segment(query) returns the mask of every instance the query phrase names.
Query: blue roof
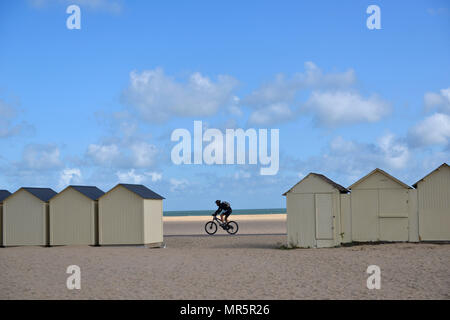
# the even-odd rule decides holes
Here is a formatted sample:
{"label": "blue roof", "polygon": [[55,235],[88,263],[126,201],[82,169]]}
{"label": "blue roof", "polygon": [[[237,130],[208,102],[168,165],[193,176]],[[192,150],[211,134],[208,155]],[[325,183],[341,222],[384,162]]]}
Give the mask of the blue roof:
{"label": "blue roof", "polygon": [[57,194],[55,191],[49,188],[39,188],[23,187],[22,189],[26,190],[27,191],[42,201],[46,202],[48,201]]}
{"label": "blue roof", "polygon": [[0,202],[4,202],[2,201],[11,195],[11,193],[7,190],[0,190]]}
{"label": "blue roof", "polygon": [[144,199],[166,199],[143,185],[131,184],[118,184],[120,185]]}
{"label": "blue roof", "polygon": [[87,197],[93,200],[98,200],[105,192],[94,186],[75,186],[71,185],[73,186],[68,186],[76,190]]}

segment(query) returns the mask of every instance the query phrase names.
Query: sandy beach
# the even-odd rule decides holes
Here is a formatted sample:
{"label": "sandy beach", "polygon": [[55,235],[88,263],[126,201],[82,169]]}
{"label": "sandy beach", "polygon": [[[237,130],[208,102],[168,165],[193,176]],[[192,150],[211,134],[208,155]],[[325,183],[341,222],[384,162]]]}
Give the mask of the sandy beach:
{"label": "sandy beach", "polygon": [[[203,225],[211,217],[181,218],[165,218],[166,248],[151,249],[140,246],[97,247],[83,246],[51,247],[22,247],[0,248],[0,299],[450,299],[450,244],[420,244],[404,243],[368,245],[321,249],[281,249],[287,235],[282,234],[285,217],[273,217],[264,219],[248,216],[236,217],[243,229],[235,236],[229,236],[222,232],[214,236],[204,236]],[[381,290],[368,290],[366,286],[366,268],[373,263],[381,268]],[[66,268],[70,265],[78,265],[81,269],[81,290],[68,290],[66,286]]]}
{"label": "sandy beach", "polygon": [[[239,225],[238,235],[263,234],[286,234],[286,214],[263,214],[259,215],[234,215],[230,216],[230,221],[234,219]],[[182,217],[164,217],[164,235],[170,236],[175,235],[207,235],[204,229],[205,223],[212,220],[212,216],[184,216]],[[227,233],[223,229],[219,228],[216,235],[226,235]]]}

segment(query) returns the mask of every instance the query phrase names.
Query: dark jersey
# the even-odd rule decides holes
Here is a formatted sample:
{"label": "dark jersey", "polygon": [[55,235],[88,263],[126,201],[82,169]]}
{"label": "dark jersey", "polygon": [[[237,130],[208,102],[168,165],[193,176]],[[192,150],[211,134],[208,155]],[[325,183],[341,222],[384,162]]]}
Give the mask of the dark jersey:
{"label": "dark jersey", "polygon": [[222,201],[219,206],[219,208],[223,209],[221,210],[226,210],[231,209],[231,207],[229,203],[225,201]]}
{"label": "dark jersey", "polygon": [[231,207],[229,203],[225,201],[223,201],[218,205],[218,209],[215,213],[215,214],[219,214],[222,210],[226,212],[230,211],[231,213]]}

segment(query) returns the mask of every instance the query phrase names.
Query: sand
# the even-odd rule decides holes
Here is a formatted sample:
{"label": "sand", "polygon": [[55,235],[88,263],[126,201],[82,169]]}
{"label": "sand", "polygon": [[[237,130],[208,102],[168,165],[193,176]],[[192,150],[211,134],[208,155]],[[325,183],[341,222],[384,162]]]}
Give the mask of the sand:
{"label": "sand", "polygon": [[[239,225],[238,235],[261,234],[286,234],[286,214],[273,214],[269,215],[231,215],[229,220],[235,220]],[[189,216],[185,217],[164,217],[164,235],[205,235],[206,233],[204,229],[205,223],[213,219],[211,216]],[[217,234],[228,234],[223,229],[219,228]]]}
{"label": "sand", "polygon": [[[287,235],[272,234],[258,235],[254,234],[231,236],[222,233],[214,236],[196,235],[169,235],[165,237],[166,248],[151,249],[140,246],[99,247],[75,246],[46,248],[40,247],[26,247],[0,248],[0,299],[450,299],[450,244],[419,244],[405,243],[370,245],[320,249],[280,249]],[[81,290],[67,290],[66,285],[66,267],[75,264],[81,267]],[[381,267],[381,290],[369,290],[366,286],[366,269],[371,263]],[[166,231],[175,233],[179,226],[175,223],[176,228],[171,230],[171,226],[167,226]],[[265,221],[270,225],[274,221]]]}

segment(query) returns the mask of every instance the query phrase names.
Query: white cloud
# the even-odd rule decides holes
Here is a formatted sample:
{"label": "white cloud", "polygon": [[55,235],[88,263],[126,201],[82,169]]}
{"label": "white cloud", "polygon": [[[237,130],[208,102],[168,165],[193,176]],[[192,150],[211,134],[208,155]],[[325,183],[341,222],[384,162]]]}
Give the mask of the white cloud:
{"label": "white cloud", "polygon": [[325,73],[312,62],[305,62],[305,72],[294,74],[291,78],[279,73],[272,82],[265,84],[242,99],[242,104],[254,109],[249,118],[249,123],[266,125],[284,122],[295,119],[300,113],[300,95],[313,91],[302,109],[311,113],[319,126],[335,126],[363,122],[376,122],[391,111],[387,102],[374,95],[367,98],[362,97],[357,91],[351,90],[351,86],[355,84],[356,80],[355,72],[351,69],[344,72],[335,72]]}
{"label": "white cloud", "polygon": [[9,137],[17,135],[27,129],[32,129],[32,126],[24,122],[19,123],[15,123],[16,118],[18,113],[17,109],[10,104],[6,103],[4,100],[0,99],[0,139]]}
{"label": "white cloud", "polygon": [[156,146],[152,144],[130,138],[117,141],[114,143],[90,144],[87,149],[86,154],[87,158],[92,160],[97,165],[122,167],[147,168],[155,165],[159,152]]}
{"label": "white cloud", "polygon": [[235,116],[240,117],[244,114],[243,113],[239,105],[240,102],[240,98],[236,96],[235,95],[232,99],[232,102],[228,108],[229,113]]}
{"label": "white cloud", "polygon": [[161,181],[162,179],[162,173],[154,172],[147,172],[144,174],[150,177],[151,177],[151,181],[154,182]]}
{"label": "white cloud", "polygon": [[409,140],[413,146],[419,146],[441,145],[448,146],[450,143],[450,116],[442,113],[436,113],[430,116],[429,116],[410,129],[409,134]]}
{"label": "white cloud", "polygon": [[[23,147],[21,158],[16,161],[5,161],[4,166],[0,161],[0,171],[2,176],[5,177],[10,189],[11,188],[26,185],[30,186],[34,185],[39,186],[56,186],[60,180],[61,174],[60,169],[62,169],[63,165],[59,148],[55,145],[49,144],[28,144]],[[0,160],[4,160],[1,157],[0,155]]]}
{"label": "white cloud", "polygon": [[384,158],[384,162],[386,163],[388,167],[396,169],[401,169],[407,166],[409,160],[411,155],[408,147],[404,142],[399,140],[392,134],[388,133],[380,138],[377,143]]}
{"label": "white cloud", "polygon": [[332,92],[313,92],[304,107],[304,111],[311,113],[319,126],[333,127],[341,125],[358,123],[363,122],[375,122],[379,120],[390,113],[391,109],[388,103],[376,96],[372,96],[368,98],[362,97],[359,93],[350,91],[334,91]]}
{"label": "white cloud", "polygon": [[356,152],[358,148],[356,143],[352,141],[348,140],[346,140],[339,136],[330,141],[330,149],[339,153],[344,153],[342,154],[348,153],[352,153]]}
{"label": "white cloud", "polygon": [[43,170],[48,169],[52,169],[58,167],[62,165],[60,158],[60,152],[57,146],[52,145],[30,144],[25,146],[22,157],[22,166],[28,169]]}
{"label": "white cloud", "polygon": [[145,181],[146,178],[145,175],[139,174],[135,172],[135,169],[131,169],[131,170],[124,172],[119,172],[121,171],[116,172],[116,174],[119,180],[119,182],[124,183],[140,184]]}
{"label": "white cloud", "polygon": [[237,85],[237,81],[232,77],[223,75],[219,75],[216,82],[213,81],[197,72],[190,75],[187,82],[180,82],[170,77],[165,75],[162,69],[158,68],[153,70],[146,70],[140,73],[134,71],[130,73],[130,82],[129,86],[123,95],[123,101],[137,110],[144,119],[150,122],[163,122],[168,120],[173,117],[211,116],[217,113],[220,108],[232,105],[235,101],[235,96],[232,94]]}
{"label": "white cloud", "polygon": [[307,89],[330,88],[344,88],[353,84],[356,79],[354,71],[352,69],[342,73],[331,73],[325,74],[313,62],[305,62],[305,73],[296,73],[291,78],[287,78],[284,74],[278,74],[272,82],[266,83],[243,99],[243,103],[255,108],[262,108],[269,105],[280,103],[292,103],[296,95],[299,91]]}
{"label": "white cloud", "polygon": [[74,184],[78,184],[82,181],[82,177],[81,170],[77,168],[65,168],[60,174],[58,188],[63,188],[69,185]]}
{"label": "white cloud", "polygon": [[356,82],[356,78],[354,70],[350,69],[344,72],[338,73],[328,73],[324,74],[321,69],[316,66],[313,62],[306,62],[305,65],[306,72],[302,74],[302,73],[296,75],[297,81],[303,86],[314,88],[344,88],[352,85]]}
{"label": "white cloud", "polygon": [[424,103],[427,110],[431,110],[433,109],[437,111],[450,114],[450,87],[446,89],[441,89],[439,93],[429,92],[425,93],[424,98]]}
{"label": "white cloud", "polygon": [[120,155],[119,147],[115,144],[102,145],[94,144],[89,144],[87,152],[87,156],[92,159],[93,159],[96,164],[103,165],[110,164],[117,160]]}
{"label": "white cloud", "polygon": [[251,173],[247,171],[241,170],[237,170],[239,171],[235,172],[233,176],[235,180],[249,179],[251,177]]}
{"label": "white cloud", "polygon": [[171,192],[179,191],[183,190],[189,186],[189,182],[185,179],[179,179],[171,178],[170,181],[171,186],[170,189]]}
{"label": "white cloud", "polygon": [[132,153],[133,162],[133,166],[141,168],[144,167],[148,167],[153,165],[155,161],[155,158],[158,152],[156,146],[145,142],[136,142],[130,145],[130,149]]}
{"label": "white cloud", "polygon": [[305,73],[296,73],[291,78],[287,78],[284,74],[278,74],[273,81],[265,84],[243,99],[243,104],[256,108],[262,108],[269,105],[284,103],[292,103],[299,91],[307,89],[328,89],[345,88],[351,86],[356,81],[355,72],[351,69],[342,73],[332,73],[324,74],[321,69],[316,66],[313,62],[305,62]]}
{"label": "white cloud", "polygon": [[248,121],[250,125],[269,125],[284,122],[290,120],[295,116],[295,112],[291,110],[288,104],[282,103],[274,104],[258,109],[251,113]]}
{"label": "white cloud", "polygon": [[272,82],[264,84],[259,88],[251,93],[242,100],[243,104],[249,106],[253,108],[263,108],[268,105],[284,102],[285,103],[293,101],[297,92],[297,91],[301,89],[297,84],[295,80],[291,79],[286,79],[286,76],[282,74],[278,74]]}
{"label": "white cloud", "polygon": [[295,170],[303,173],[312,171],[328,173],[333,173],[337,176],[345,177],[343,182],[354,182],[362,176],[377,167],[385,170],[398,172],[403,170],[408,167],[411,160],[411,153],[406,142],[402,139],[390,133],[388,133],[378,138],[374,143],[368,143],[345,139],[339,136],[331,140],[327,149],[323,151],[321,155],[311,157],[305,161],[296,165]]}
{"label": "white cloud", "polygon": [[141,184],[149,180],[149,179],[153,182],[157,182],[162,180],[162,173],[154,172],[145,172],[141,173],[137,172],[134,168],[126,171],[118,171],[117,170],[116,175],[121,183],[126,183]]}

